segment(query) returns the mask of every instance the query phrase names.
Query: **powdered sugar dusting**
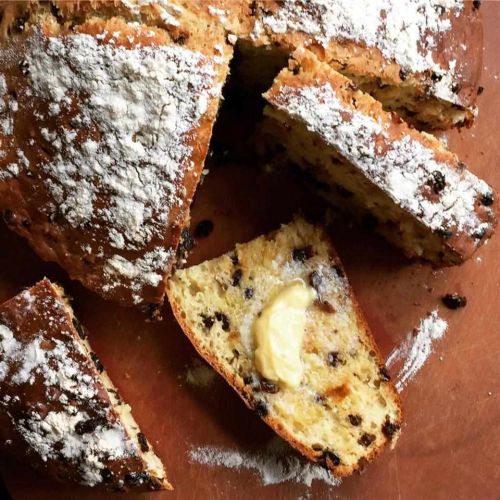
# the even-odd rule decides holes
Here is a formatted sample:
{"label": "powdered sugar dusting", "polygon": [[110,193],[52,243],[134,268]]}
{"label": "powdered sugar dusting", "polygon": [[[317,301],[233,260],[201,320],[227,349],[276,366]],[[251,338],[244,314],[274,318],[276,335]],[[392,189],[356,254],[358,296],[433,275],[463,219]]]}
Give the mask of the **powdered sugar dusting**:
{"label": "powdered sugar dusting", "polygon": [[[337,149],[342,156],[361,170],[367,178],[385,191],[400,205],[433,230],[464,232],[472,236],[485,233],[492,227],[478,216],[475,209],[477,201],[481,196],[493,196],[491,187],[468,171],[436,160],[434,151],[408,135],[396,140],[391,139],[383,123],[353,108],[348,107],[340,100],[331,84],[318,84],[313,86],[295,87],[282,86],[275,97],[271,97],[272,104],[305,124],[309,130],[318,134],[330,145]],[[426,192],[431,181],[438,173],[444,177],[445,185],[439,193]],[[475,244],[479,242],[480,238],[475,238]],[[487,213],[494,214],[488,208]]]}
{"label": "powdered sugar dusting", "polygon": [[[48,113],[40,119],[62,116],[60,120],[51,120],[52,128],[41,128],[40,132],[53,156],[36,167],[39,176],[51,199],[38,209],[52,219],[81,231],[86,237],[81,253],[88,253],[89,239],[92,254],[110,260],[104,266],[105,278],[114,280],[106,285],[110,291],[133,280],[134,302],[141,302],[142,287],[159,283],[176,249],[157,249],[154,245],[164,245],[168,224],[185,222],[171,219],[172,209],[183,206],[185,194],[182,185],[185,174],[195,167],[190,159],[193,149],[189,142],[211,100],[219,95],[220,86],[213,82],[217,74],[213,60],[199,53],[177,45],[120,47],[112,40],[104,43],[101,35],[73,34],[61,37],[45,37],[38,33],[30,42],[23,64],[26,69],[26,94],[35,99],[40,98],[48,104]],[[21,159],[16,165],[17,171],[27,170]],[[3,177],[17,173],[6,167],[2,173]],[[148,2],[134,2],[136,8]],[[0,82],[0,91],[5,87],[3,78]]]}
{"label": "powdered sugar dusting", "polygon": [[139,456],[138,444],[128,435],[123,424],[112,411],[111,403],[103,398],[104,390],[103,384],[95,373],[94,363],[82,345],[75,340],[76,333],[62,301],[51,290],[45,281],[32,289],[21,293],[12,301],[3,306],[0,327],[0,411],[9,417],[13,428],[28,447],[31,454],[37,455],[42,463],[53,461],[66,463],[68,468],[82,484],[93,486],[103,482],[102,471],[110,466],[111,462]]}
{"label": "powdered sugar dusting", "polygon": [[433,343],[443,337],[448,327],[447,322],[438,316],[438,310],[435,310],[426,317],[422,319],[418,327],[415,331],[409,333],[401,345],[393,349],[386,361],[386,365],[390,367],[397,363],[404,363],[397,375],[395,386],[398,392],[402,392],[408,382],[412,380],[425,363],[433,351]]}
{"label": "powdered sugar dusting", "polygon": [[451,28],[450,16],[459,15],[463,8],[463,0],[283,0],[275,12],[270,9],[262,9],[254,31],[254,36],[258,38],[264,29],[280,35],[292,31],[304,32],[316,41],[326,46],[332,39],[351,40],[379,49],[386,59],[395,61],[405,70],[413,72],[433,71],[436,76],[431,90],[438,97],[454,102],[458,100],[457,95],[450,91],[455,78],[456,62],[452,61],[448,68],[443,68],[434,60],[433,51],[437,50],[440,37]]}
{"label": "powdered sugar dusting", "polygon": [[255,471],[260,477],[263,486],[282,483],[290,481],[303,484],[310,487],[315,480],[321,481],[331,486],[339,486],[341,481],[333,476],[324,468],[318,465],[304,461],[294,454],[289,446],[278,438],[274,438],[262,453],[248,453],[235,450],[206,446],[194,449],[189,452],[190,459],[194,462],[214,467],[218,466],[236,470],[246,469]]}

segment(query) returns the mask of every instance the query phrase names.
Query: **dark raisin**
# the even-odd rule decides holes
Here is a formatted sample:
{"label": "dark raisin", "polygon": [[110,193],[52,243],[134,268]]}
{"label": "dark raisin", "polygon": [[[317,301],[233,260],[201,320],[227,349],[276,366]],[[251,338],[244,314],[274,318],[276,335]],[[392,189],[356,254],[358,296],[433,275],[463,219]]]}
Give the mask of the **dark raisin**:
{"label": "dark raisin", "polygon": [[460,84],[456,83],[455,83],[451,86],[451,90],[454,94],[458,94],[461,88]]}
{"label": "dark raisin", "polygon": [[340,357],[338,352],[334,351],[328,353],[327,358],[327,362],[330,366],[335,367],[337,367],[341,362],[342,361]]}
{"label": "dark raisin", "polygon": [[270,393],[273,394],[278,393],[280,389],[278,384],[265,378],[261,378],[260,383],[260,389],[264,392]]}
{"label": "dark raisin", "polygon": [[3,211],[3,218],[5,223],[9,225],[11,225],[13,222],[14,217],[13,216],[13,212],[9,209],[7,209]]}
{"label": "dark raisin", "polygon": [[444,305],[450,309],[457,310],[455,309],[461,308],[466,306],[467,302],[467,301],[466,297],[455,293],[451,294],[447,294],[442,297],[442,301]]}
{"label": "dark raisin", "polygon": [[128,485],[133,486],[137,486],[141,485],[150,480],[150,476],[148,472],[144,471],[142,472],[132,472],[125,475],[125,480]]}
{"label": "dark raisin", "polygon": [[110,469],[106,468],[102,469],[101,469],[100,473],[103,480],[106,483],[111,481],[113,477],[113,473]]}
{"label": "dark raisin", "polygon": [[255,403],[254,409],[257,415],[262,418],[268,415],[268,407],[265,401],[261,400],[260,400]]}
{"label": "dark raisin", "polygon": [[487,194],[483,194],[480,199],[482,205],[486,206],[490,206],[493,204],[494,200],[494,198],[493,193],[485,193]]}
{"label": "dark raisin", "polygon": [[239,286],[243,273],[241,269],[237,269],[233,274],[232,279],[232,285],[235,286]]}
{"label": "dark raisin", "polygon": [[202,220],[197,224],[195,228],[194,233],[195,238],[204,238],[209,236],[212,232],[214,228],[214,225],[212,221],[208,220]]}
{"label": "dark raisin", "polygon": [[391,378],[389,373],[386,367],[384,366],[379,369],[379,375],[381,380],[384,381],[390,381]]}
{"label": "dark raisin", "polygon": [[372,434],[368,433],[365,433],[361,435],[362,436],[358,439],[358,443],[363,446],[366,447],[370,446],[375,440],[376,436]]}
{"label": "dark raisin", "polygon": [[444,75],[440,75],[435,72],[432,72],[431,77],[432,81],[434,82],[438,82],[442,80],[443,76]]}
{"label": "dark raisin", "polygon": [[140,448],[143,453],[145,453],[149,451],[149,445],[145,435],[141,432],[137,434],[137,438]]}
{"label": "dark raisin", "polygon": [[215,317],[217,321],[221,322],[222,329],[225,331],[229,331],[230,327],[230,323],[229,319],[226,314],[219,312],[215,312]]}
{"label": "dark raisin", "polygon": [[327,408],[329,407],[327,397],[321,394],[316,394],[315,398],[315,402]]}
{"label": "dark raisin", "polygon": [[298,248],[294,249],[292,253],[293,259],[295,261],[297,261],[303,263],[312,257],[312,249],[311,245],[306,247]]}
{"label": "dark raisin", "polygon": [[78,334],[81,339],[86,340],[88,337],[88,331],[80,321],[75,317],[73,317],[72,322],[74,327]]}
{"label": "dark raisin", "polygon": [[202,317],[202,321],[204,325],[207,329],[211,329],[215,321],[214,317],[209,316],[204,314],[202,314],[201,317]]}
{"label": "dark raisin", "polygon": [[253,385],[254,383],[254,379],[253,375],[247,375],[243,377],[243,381],[245,385]]}
{"label": "dark raisin", "polygon": [[486,232],[486,228],[482,227],[484,228],[479,229],[472,234],[473,238],[480,240],[481,239],[485,236]]}
{"label": "dark raisin", "polygon": [[484,87],[482,86],[478,86],[477,93],[478,96],[482,94],[484,91]]}
{"label": "dark raisin", "polygon": [[382,427],[382,432],[387,438],[391,440],[396,432],[399,431],[400,427],[399,425],[394,423],[390,422],[388,418],[387,417]]}
{"label": "dark raisin", "polygon": [[98,372],[101,373],[104,371],[104,366],[98,357],[93,351],[92,353],[91,351],[90,356]]}
{"label": "dark raisin", "polygon": [[254,295],[254,291],[253,288],[249,287],[250,288],[246,288],[244,294],[246,299],[252,299]]}
{"label": "dark raisin", "polygon": [[338,277],[343,278],[345,277],[345,274],[343,268],[339,265],[336,265],[332,266],[332,268],[337,275]]}
{"label": "dark raisin", "polygon": [[358,426],[360,425],[362,421],[362,417],[359,415],[357,415],[349,414],[348,417],[350,423],[354,426]]}
{"label": "dark raisin", "polygon": [[26,16],[20,17],[15,19],[13,25],[14,30],[20,32],[24,31],[25,25],[27,21],[28,17],[27,14]]}
{"label": "dark raisin", "polygon": [[235,266],[239,264],[239,260],[237,254],[233,254],[231,257],[231,262],[232,260],[233,265],[235,265]]}
{"label": "dark raisin", "polygon": [[473,8],[475,9],[479,9],[481,5],[481,0],[473,0],[472,5],[473,3]]}
{"label": "dark raisin", "polygon": [[78,435],[82,435],[91,433],[95,431],[97,427],[103,423],[103,420],[100,418],[94,418],[92,419],[79,421],[75,426],[75,431]]}
{"label": "dark raisin", "polygon": [[22,74],[22,75],[26,76],[29,72],[30,65],[29,65],[28,61],[27,61],[23,59],[19,64],[19,68]]}
{"label": "dark raisin", "polygon": [[407,79],[408,75],[408,74],[404,69],[400,69],[399,74],[399,78],[400,76],[401,81],[405,81]]}
{"label": "dark raisin", "polygon": [[186,32],[181,32],[179,33],[173,37],[175,42],[176,43],[180,45],[184,45],[188,39],[189,38],[189,34]]}
{"label": "dark raisin", "polygon": [[450,231],[442,228],[438,228],[437,230],[436,228],[436,234],[437,234],[444,239],[448,239],[452,237],[453,233]]}
{"label": "dark raisin", "polygon": [[333,306],[329,301],[323,300],[316,300],[315,303],[316,307],[320,310],[326,313],[331,314],[336,312],[335,308]]}
{"label": "dark raisin", "polygon": [[438,194],[439,193],[444,189],[446,185],[446,181],[444,175],[439,171],[434,171],[431,173],[431,177],[429,181],[433,189],[434,193]]}
{"label": "dark raisin", "polygon": [[340,457],[333,452],[328,450],[324,450],[322,460],[325,466],[329,468],[333,466],[339,466],[341,462],[341,461]]}

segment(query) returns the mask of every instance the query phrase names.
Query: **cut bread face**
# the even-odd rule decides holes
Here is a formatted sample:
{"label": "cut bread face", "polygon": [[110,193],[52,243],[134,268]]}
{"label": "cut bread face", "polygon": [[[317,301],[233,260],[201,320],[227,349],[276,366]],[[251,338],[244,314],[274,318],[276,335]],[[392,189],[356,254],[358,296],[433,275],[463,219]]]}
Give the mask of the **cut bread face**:
{"label": "cut bread face", "polygon": [[482,63],[482,25],[477,2],[459,0],[431,2],[424,0],[369,0],[358,2],[347,0],[256,0],[255,5],[255,18],[253,30],[244,43],[248,52],[253,52],[258,59],[271,52],[307,47],[336,70],[349,77],[361,88],[383,103],[386,109],[395,111],[413,124],[423,128],[442,129],[472,124],[475,114],[475,106]]}
{"label": "cut bread face", "polygon": [[[236,247],[234,251],[221,257],[187,269],[177,270],[169,281],[167,293],[174,313],[180,325],[197,350],[229,383],[250,407],[280,435],[311,460],[321,463],[338,476],[348,476],[378,454],[388,442],[394,445],[399,435],[401,420],[400,403],[380,355],[350,288],[339,260],[324,230],[298,219],[275,232]],[[302,332],[293,331],[298,319],[305,324]],[[289,294],[296,287],[307,290],[307,294]],[[307,296],[312,292],[316,300],[309,306]],[[302,342],[296,341],[301,332]]]}
{"label": "cut bread face", "polygon": [[127,305],[161,304],[165,293],[166,278],[174,262],[183,230],[189,221],[189,207],[201,175],[232,51],[223,28],[173,3],[130,2],[22,2],[24,9],[8,17],[9,3],[2,21],[6,35],[0,50],[0,206],[10,227],[23,236],[43,259],[58,262],[72,277],[106,298]]}
{"label": "cut bread face", "polygon": [[0,306],[0,436],[4,453],[29,462],[35,467],[60,480],[91,486],[120,490],[136,489],[143,490],[171,489],[162,464],[132,416],[130,407],[124,403],[86,339],[86,331],[76,319],[62,289],[46,279]]}
{"label": "cut bread face", "polygon": [[268,103],[264,112],[267,117],[263,129],[267,144],[273,144],[310,177],[316,180],[316,187],[323,196],[341,208],[346,208],[359,219],[369,219],[378,231],[411,257],[422,257],[438,264],[459,264],[472,255],[474,251],[490,237],[496,224],[494,193],[488,185],[471,173],[461,161],[434,137],[411,128],[394,114],[385,112],[377,101],[356,87],[353,82],[317,59],[312,53],[306,50],[299,50],[294,53],[289,69],[282,70],[269,90],[264,96]]}

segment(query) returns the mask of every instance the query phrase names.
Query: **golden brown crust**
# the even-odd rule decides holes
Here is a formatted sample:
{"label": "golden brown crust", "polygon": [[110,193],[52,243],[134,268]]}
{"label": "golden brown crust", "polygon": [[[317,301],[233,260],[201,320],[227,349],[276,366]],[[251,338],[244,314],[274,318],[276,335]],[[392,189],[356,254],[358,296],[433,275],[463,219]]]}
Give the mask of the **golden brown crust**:
{"label": "golden brown crust", "polygon": [[[252,410],[256,410],[254,394],[250,386],[244,382],[242,377],[226,369],[213,353],[202,345],[198,335],[192,329],[186,319],[185,312],[180,307],[175,297],[167,285],[167,294],[172,311],[178,323],[197,351],[230,385],[242,399],[247,407]],[[261,417],[272,429],[291,445],[311,461],[319,463],[329,469],[335,476],[342,477],[351,475],[364,465],[360,463],[353,465],[333,465],[322,453],[306,446],[284,428],[279,419],[266,415]],[[348,297],[352,302],[357,324],[359,328],[365,335],[364,339],[373,353],[373,358],[380,367],[384,367],[385,363],[360,307],[350,287],[349,286]],[[391,395],[391,400],[397,408],[398,418],[394,423],[400,427],[402,420],[402,405],[398,394],[392,384],[388,383],[386,387]],[[383,445],[372,448],[365,456],[366,461],[370,462],[383,451],[386,445],[391,443],[387,438]],[[332,245],[328,243],[331,260],[345,272],[338,255]],[[322,239],[329,242],[330,240],[326,230],[322,228]],[[271,239],[276,231],[266,236]]]}

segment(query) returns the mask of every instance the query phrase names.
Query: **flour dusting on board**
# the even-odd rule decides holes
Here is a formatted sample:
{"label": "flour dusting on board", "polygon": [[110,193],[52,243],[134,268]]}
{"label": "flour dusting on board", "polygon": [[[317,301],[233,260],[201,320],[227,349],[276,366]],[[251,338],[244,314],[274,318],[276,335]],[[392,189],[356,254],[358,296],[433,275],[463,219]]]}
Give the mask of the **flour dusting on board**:
{"label": "flour dusting on board", "polygon": [[422,319],[417,329],[409,333],[400,346],[395,347],[387,358],[386,365],[390,367],[399,362],[403,363],[401,368],[397,375],[395,385],[398,392],[401,392],[423,366],[433,351],[433,343],[443,337],[448,327],[447,322],[439,317],[437,309]]}
{"label": "flour dusting on board", "polygon": [[293,453],[290,447],[279,438],[275,437],[269,443],[265,450],[260,453],[248,453],[235,450],[208,446],[203,446],[189,451],[190,461],[211,466],[217,466],[237,470],[245,469],[257,471],[264,486],[291,481],[303,484],[310,487],[314,480],[322,481],[331,486],[340,486],[341,480],[333,476],[324,468],[316,464],[305,462]]}

